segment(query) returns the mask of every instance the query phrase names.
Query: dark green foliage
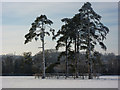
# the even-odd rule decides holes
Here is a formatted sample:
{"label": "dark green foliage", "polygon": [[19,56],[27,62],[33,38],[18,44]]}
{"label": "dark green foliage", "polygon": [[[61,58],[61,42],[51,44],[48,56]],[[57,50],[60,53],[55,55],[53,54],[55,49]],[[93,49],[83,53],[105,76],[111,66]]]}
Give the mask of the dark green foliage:
{"label": "dark green foliage", "polygon": [[[51,31],[54,36],[54,31],[56,31],[48,26],[54,23],[45,16],[46,15],[41,15],[41,16],[36,18],[36,20],[30,25],[32,25],[30,29],[28,34],[25,35],[26,40],[25,40],[24,44],[29,43],[27,42],[31,42],[32,39],[35,38],[36,42],[39,38],[39,36],[42,41],[43,38],[43,29],[44,31],[43,25],[47,25],[45,26],[50,28],[50,33]],[[45,34],[49,36],[51,34],[48,32],[44,32],[44,36]]]}
{"label": "dark green foliage", "polygon": [[26,73],[31,74],[32,70],[32,64],[33,66],[32,59],[31,52],[25,52],[24,54],[23,52],[24,61],[23,66],[24,64],[24,73]]}
{"label": "dark green foliage", "polygon": [[[103,48],[105,50],[107,49],[103,42],[104,39],[106,39],[106,36],[109,31],[109,29],[100,22],[101,18],[101,16],[96,13],[95,12],[91,6],[92,5],[88,2],[84,4],[81,8],[80,10],[79,8],[79,14],[76,15],[79,17],[80,17],[81,25],[80,23],[81,27],[81,32],[82,32],[85,34],[81,36],[84,37],[81,39],[85,39],[83,40],[92,44],[89,46],[93,46],[90,48],[88,47],[88,48],[93,51],[94,47],[97,43],[98,42],[102,49]],[[84,45],[86,44],[88,46],[88,44],[89,43],[84,43]],[[83,49],[85,49],[84,47]]]}
{"label": "dark green foliage", "polygon": [[46,72],[47,73],[55,73],[54,67],[58,65],[59,64],[61,64],[57,62],[52,64],[51,64],[47,67]]}
{"label": "dark green foliage", "polygon": [[[35,73],[39,73],[39,70],[42,70],[42,62],[40,65],[39,63],[42,58],[42,57],[39,53],[34,56],[32,56],[32,70],[29,70],[32,72],[28,72],[26,68],[24,67],[28,67],[26,63],[25,65],[25,61],[24,56],[10,55],[3,55],[2,58],[2,75],[31,75]],[[118,70],[120,65],[119,66],[120,62],[120,55],[114,55],[113,53],[105,54],[104,55],[100,53],[96,52],[95,51],[94,56],[95,56],[93,60],[93,68],[94,72],[98,72],[103,75],[120,75],[120,71]],[[57,59],[58,55],[59,57],[60,52],[56,52],[56,53],[52,51],[49,55],[48,53],[49,56],[45,56],[48,57],[47,60],[47,65],[46,69],[47,71],[48,67],[52,67],[51,69],[49,68],[49,73],[52,73],[53,67],[55,63],[56,63],[56,66],[60,64],[60,65],[64,63],[64,59],[66,58],[61,58],[61,61],[63,61],[63,63],[57,63],[58,62]],[[86,63],[86,59],[85,55],[87,54],[82,54],[78,55],[80,56],[80,62],[78,62],[78,66],[79,68],[78,70],[80,74],[85,73],[89,72],[88,71],[88,69]],[[69,73],[74,73],[75,71],[74,63],[73,62],[75,61],[71,60],[69,62],[68,68],[69,66]],[[9,59],[10,61],[12,63],[9,63]],[[73,57],[72,55],[71,57]]]}

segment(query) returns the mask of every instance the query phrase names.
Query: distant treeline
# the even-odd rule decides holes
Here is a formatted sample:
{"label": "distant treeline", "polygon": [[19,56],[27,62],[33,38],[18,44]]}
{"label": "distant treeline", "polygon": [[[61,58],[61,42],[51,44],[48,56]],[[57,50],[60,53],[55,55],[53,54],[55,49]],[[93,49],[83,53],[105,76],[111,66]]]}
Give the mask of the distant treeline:
{"label": "distant treeline", "polygon": [[[2,75],[16,75],[16,76],[20,75],[20,76],[24,75],[24,76],[28,75],[32,75],[36,73],[42,73],[42,52],[40,52],[33,56],[32,57],[31,52],[26,52],[25,54],[24,52],[22,56],[14,55],[2,55],[1,61],[2,59]],[[117,69],[120,68],[120,55],[116,55],[112,53],[104,54],[104,55],[100,53],[96,52],[98,54],[92,60],[92,72],[95,73],[99,73],[103,75],[120,75],[120,70]],[[65,73],[65,59],[64,55],[59,61],[58,58],[58,57],[60,53],[55,50],[51,49],[45,51],[46,69],[46,73]],[[88,67],[86,58],[86,54],[84,53],[80,53],[79,58],[80,58],[78,62],[78,68],[79,74],[83,74],[88,72]],[[74,61],[69,61],[68,64],[68,73],[71,74],[75,73],[74,59],[72,60]]]}

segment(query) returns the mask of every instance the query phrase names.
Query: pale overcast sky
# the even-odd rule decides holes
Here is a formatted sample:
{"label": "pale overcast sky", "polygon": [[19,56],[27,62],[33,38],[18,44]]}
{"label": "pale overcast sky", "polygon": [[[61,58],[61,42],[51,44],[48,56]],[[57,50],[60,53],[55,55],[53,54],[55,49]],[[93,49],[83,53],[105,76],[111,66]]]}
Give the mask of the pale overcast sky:
{"label": "pale overcast sky", "polygon": [[[25,45],[24,42],[25,39],[24,36],[28,31],[30,27],[32,22],[34,21],[36,17],[42,14],[48,15],[46,16],[54,22],[55,23],[51,26],[57,30],[55,31],[59,30],[62,24],[61,19],[67,17],[71,17],[75,14],[79,12],[78,11],[84,3],[80,2],[62,2],[64,3],[56,2],[44,2],[46,3],[39,2],[33,3],[23,2],[19,3],[11,2],[3,2],[2,5],[2,47],[2,53],[0,50],[0,53],[5,54],[14,53],[23,55],[21,54],[24,52],[25,52],[29,51],[33,53],[33,55],[39,52],[40,50],[42,50],[37,48],[41,46],[41,42],[39,41],[36,42],[35,40]],[[92,6],[95,11],[100,15],[102,16],[102,18],[101,22],[103,22],[108,28],[109,26],[110,31],[108,35],[106,40],[104,41],[107,47],[107,51],[106,52],[97,46],[97,51],[104,53],[110,53],[112,52],[116,54],[118,53],[118,3],[116,2],[99,2],[93,3],[92,1]],[[46,37],[45,39],[46,43],[45,48],[48,49],[54,49],[56,44],[56,42],[51,40],[51,37]]]}

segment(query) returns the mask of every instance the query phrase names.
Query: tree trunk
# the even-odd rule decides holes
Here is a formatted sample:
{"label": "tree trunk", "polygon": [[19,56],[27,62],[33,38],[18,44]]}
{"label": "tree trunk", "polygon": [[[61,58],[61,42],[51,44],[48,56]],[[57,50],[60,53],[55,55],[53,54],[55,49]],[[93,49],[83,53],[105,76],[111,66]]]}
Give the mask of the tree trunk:
{"label": "tree trunk", "polygon": [[77,55],[76,62],[76,78],[78,78],[78,73],[79,75],[78,71],[78,67],[79,55],[79,35],[78,35],[76,49],[77,47],[76,54],[77,54],[76,57]]}
{"label": "tree trunk", "polygon": [[78,78],[77,71],[77,56],[76,58],[77,54],[77,41],[75,37],[75,47],[74,45],[75,51],[75,77]]}
{"label": "tree trunk", "polygon": [[42,79],[46,78],[45,77],[45,58],[44,45],[44,32],[43,25],[42,23],[42,27],[43,31],[42,29],[43,33],[42,31],[43,35],[42,42],[42,46],[43,58],[43,72]]}
{"label": "tree trunk", "polygon": [[66,41],[66,79],[68,76],[68,51],[67,48],[68,50],[67,45],[67,39]]}
{"label": "tree trunk", "polygon": [[88,72],[89,76],[88,74],[88,79],[92,79],[92,66],[91,63],[92,65],[91,60],[91,51],[90,47],[91,49],[90,44],[90,30],[88,26]]}

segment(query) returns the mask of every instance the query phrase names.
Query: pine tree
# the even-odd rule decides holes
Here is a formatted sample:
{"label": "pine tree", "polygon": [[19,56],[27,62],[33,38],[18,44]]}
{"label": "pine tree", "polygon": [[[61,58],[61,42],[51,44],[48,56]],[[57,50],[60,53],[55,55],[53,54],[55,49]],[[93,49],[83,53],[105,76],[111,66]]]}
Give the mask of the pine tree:
{"label": "pine tree", "polygon": [[91,6],[92,5],[88,2],[84,4],[80,10],[79,8],[79,14],[83,15],[82,16],[82,28],[81,28],[85,36],[84,35],[83,41],[85,41],[83,46],[80,47],[86,49],[87,56],[88,62],[88,67],[89,79],[92,79],[92,74],[91,76],[92,72],[92,59],[91,61],[92,55],[93,50],[94,52],[95,44],[96,46],[98,42],[99,44],[100,45],[102,49],[106,50],[107,48],[104,44],[103,42],[105,38],[106,40],[106,35],[108,34],[109,30],[109,29],[100,22],[101,18],[101,16],[96,13]]}
{"label": "pine tree", "polygon": [[45,42],[44,44],[44,38],[47,33],[48,37],[50,34],[51,33],[47,32],[46,33],[45,28],[48,27],[50,28],[50,32],[52,32],[53,36],[54,34],[54,32],[55,30],[49,27],[52,23],[53,24],[54,23],[45,16],[47,15],[42,15],[39,17],[38,16],[34,22],[33,24],[32,22],[32,27],[30,28],[29,33],[25,35],[26,41],[25,39],[25,44],[29,42],[30,42],[34,37],[36,41],[40,38],[42,42],[42,46],[43,58],[43,76],[42,77],[44,80],[45,76],[45,59],[44,46]]}

